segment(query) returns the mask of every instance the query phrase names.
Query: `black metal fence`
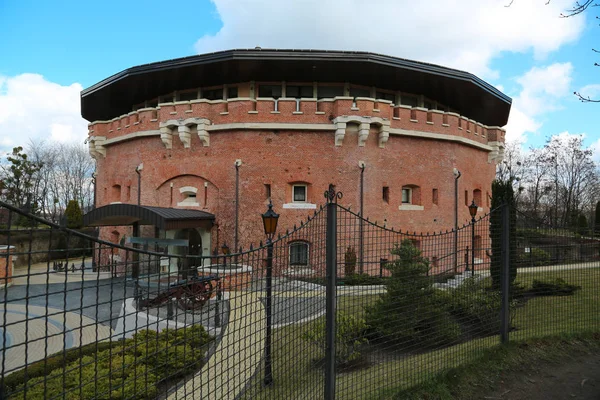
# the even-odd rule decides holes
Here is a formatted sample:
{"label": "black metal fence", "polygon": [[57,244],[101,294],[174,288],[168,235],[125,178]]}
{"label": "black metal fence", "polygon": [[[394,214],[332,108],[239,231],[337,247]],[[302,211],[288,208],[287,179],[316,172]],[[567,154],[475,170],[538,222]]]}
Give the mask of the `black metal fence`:
{"label": "black metal fence", "polygon": [[145,399],[149,398],[196,399],[352,399],[391,398],[447,369],[475,359],[485,350],[504,342],[561,333],[597,331],[600,326],[600,242],[594,235],[547,227],[505,206],[455,231],[428,233],[401,231],[366,219],[337,203],[338,196],[333,190],[326,192],[327,203],[305,221],[266,244],[260,243],[244,252],[201,257],[116,244],[44,221],[0,202],[8,221],[0,227],[0,278],[2,302],[0,313],[1,399]]}

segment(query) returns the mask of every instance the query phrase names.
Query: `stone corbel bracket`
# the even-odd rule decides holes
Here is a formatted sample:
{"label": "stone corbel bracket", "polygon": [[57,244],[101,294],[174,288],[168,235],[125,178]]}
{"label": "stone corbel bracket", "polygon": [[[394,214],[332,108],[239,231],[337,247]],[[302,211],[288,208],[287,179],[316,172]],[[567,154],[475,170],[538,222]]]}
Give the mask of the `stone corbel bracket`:
{"label": "stone corbel bracket", "polygon": [[170,120],[168,121],[162,122],[159,124],[160,134],[160,138],[164,145],[168,149],[172,149],[173,132],[175,128],[179,125],[179,121],[175,120]]}
{"label": "stone corbel bracket", "polygon": [[199,118],[187,118],[189,119],[170,120],[160,123],[161,140],[167,149],[172,149],[172,139],[176,129],[180,140],[185,148],[191,148],[191,137],[193,129],[197,129],[198,136],[203,146],[206,147],[210,145],[210,136],[207,130],[207,126],[209,126],[211,122],[207,119]]}
{"label": "stone corbel bracket", "polygon": [[492,149],[492,150],[488,155],[488,163],[492,163],[493,162],[496,164],[501,163],[504,157],[504,152],[505,146],[503,142],[497,141],[490,141],[492,142],[488,142],[488,144]]}
{"label": "stone corbel bracket", "polygon": [[333,121],[336,127],[335,138],[335,146],[341,146],[346,132],[347,123],[355,123],[359,124],[358,139],[358,147],[364,147],[369,136],[371,124],[374,124],[380,127],[378,144],[380,148],[384,148],[389,138],[390,126],[390,121],[386,119],[378,117],[358,116],[348,116],[344,115],[336,118]]}
{"label": "stone corbel bracket", "polygon": [[106,137],[102,136],[90,136],[88,139],[88,147],[89,153],[92,158],[97,159],[101,155],[102,157],[106,157],[106,149],[104,146],[104,142],[106,141]]}

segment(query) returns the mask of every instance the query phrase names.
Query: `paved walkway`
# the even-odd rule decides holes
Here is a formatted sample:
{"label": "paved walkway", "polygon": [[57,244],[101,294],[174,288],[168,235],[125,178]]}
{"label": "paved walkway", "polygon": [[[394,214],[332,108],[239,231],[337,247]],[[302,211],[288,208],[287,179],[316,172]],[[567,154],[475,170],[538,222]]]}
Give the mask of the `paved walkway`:
{"label": "paved walkway", "polygon": [[[111,278],[111,272],[93,272],[91,268],[91,260],[87,261],[84,270],[76,269],[75,272],[67,271],[56,272],[52,270],[52,262],[48,268],[48,263],[39,263],[15,268],[13,272],[13,285],[30,285],[72,282],[91,281]],[[75,264],[76,268],[81,267],[81,259],[74,259],[68,263]]]}
{"label": "paved walkway", "polygon": [[230,309],[229,322],[215,352],[201,371],[170,396],[169,399],[213,399],[217,400],[226,399],[235,399],[255,372],[256,368],[260,366],[264,348],[265,324],[265,315],[263,305],[255,292],[230,292]]}
{"label": "paved walkway", "polygon": [[0,374],[7,375],[27,365],[40,360],[65,349],[77,347],[109,338],[111,334],[111,328],[98,324],[93,320],[82,315],[70,312],[65,312],[59,309],[21,304],[0,305]]}

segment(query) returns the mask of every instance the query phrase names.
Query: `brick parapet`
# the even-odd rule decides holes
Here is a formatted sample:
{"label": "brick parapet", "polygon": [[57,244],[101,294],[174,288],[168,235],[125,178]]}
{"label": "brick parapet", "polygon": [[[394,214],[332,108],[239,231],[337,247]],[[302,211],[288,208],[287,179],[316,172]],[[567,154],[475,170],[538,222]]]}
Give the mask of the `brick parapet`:
{"label": "brick parapet", "polygon": [[89,136],[113,139],[142,131],[160,130],[160,122],[172,120],[183,120],[191,118],[208,119],[212,125],[239,123],[268,123],[331,124],[334,119],[340,116],[357,115],[364,117],[375,117],[390,121],[390,128],[455,136],[486,144],[493,142],[503,143],[505,139],[505,129],[498,127],[490,127],[452,112],[446,112],[416,107],[396,106],[387,101],[365,98],[337,97],[333,99],[297,99],[282,98],[277,100],[266,98],[251,99],[247,98],[237,98],[226,100],[198,100],[164,103],[155,108],[144,108],[113,119],[109,121],[95,121],[89,124]]}

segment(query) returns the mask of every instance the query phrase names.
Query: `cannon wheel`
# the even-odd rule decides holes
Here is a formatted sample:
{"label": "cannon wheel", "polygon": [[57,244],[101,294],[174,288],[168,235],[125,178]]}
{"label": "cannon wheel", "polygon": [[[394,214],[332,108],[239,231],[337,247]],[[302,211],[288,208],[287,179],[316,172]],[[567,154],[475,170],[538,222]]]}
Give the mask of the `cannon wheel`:
{"label": "cannon wheel", "polygon": [[206,302],[210,299],[213,289],[212,282],[195,282],[187,285],[182,288],[180,294],[179,292],[178,301],[179,307],[185,311],[193,311],[201,309]]}

